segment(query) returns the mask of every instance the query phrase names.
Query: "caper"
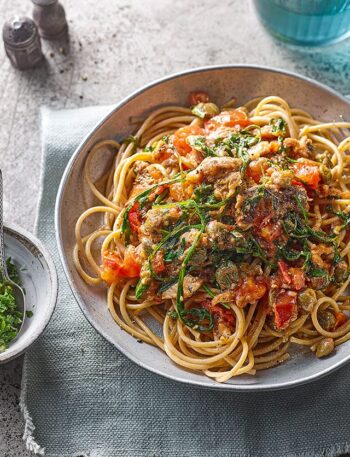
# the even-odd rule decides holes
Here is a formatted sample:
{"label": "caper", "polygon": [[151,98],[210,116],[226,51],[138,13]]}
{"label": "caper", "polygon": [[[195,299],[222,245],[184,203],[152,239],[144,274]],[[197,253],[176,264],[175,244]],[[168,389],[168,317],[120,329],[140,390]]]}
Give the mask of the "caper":
{"label": "caper", "polygon": [[329,154],[325,153],[324,157],[322,161],[323,164],[327,167],[331,169],[333,168],[333,164],[331,158]]}
{"label": "caper", "polygon": [[321,326],[324,330],[329,331],[333,329],[335,327],[336,323],[336,318],[332,312],[326,310],[324,311],[320,311],[318,314],[318,319]]}
{"label": "caper", "polygon": [[227,261],[219,266],[215,274],[215,278],[221,290],[229,289],[235,286],[239,279],[239,275],[237,266],[231,261]]}
{"label": "caper", "polygon": [[308,289],[298,293],[298,303],[305,311],[310,312],[317,301],[316,293],[314,289],[308,288]]}
{"label": "caper", "polygon": [[213,103],[209,102],[204,104],[204,110],[207,116],[214,116],[219,114],[220,112],[220,111],[217,105]]}
{"label": "caper", "polygon": [[324,183],[328,183],[331,181],[332,177],[331,171],[329,167],[328,167],[322,163],[320,166],[320,172],[322,180]]}
{"label": "caper", "polygon": [[306,146],[309,152],[312,153],[314,152],[314,147],[311,140],[309,139],[307,139],[306,142]]}
{"label": "caper", "polygon": [[206,103],[200,103],[194,106],[192,110],[192,113],[202,119],[206,117],[211,117],[217,115],[220,111],[218,107],[213,103],[210,102]]}
{"label": "caper", "polygon": [[310,277],[309,280],[310,280],[310,284],[314,290],[321,290],[325,288],[329,283],[329,277],[325,275],[325,276]]}
{"label": "caper", "polygon": [[344,282],[348,277],[349,275],[349,271],[345,262],[343,261],[339,263],[338,263],[334,270],[334,279],[337,284]]}
{"label": "caper", "polygon": [[333,166],[333,164],[330,156],[326,151],[325,153],[319,154],[317,156],[317,161],[321,163],[327,167],[331,169]]}
{"label": "caper", "polygon": [[324,357],[330,354],[334,349],[334,340],[331,338],[324,338],[317,344],[316,349],[316,356],[319,358]]}

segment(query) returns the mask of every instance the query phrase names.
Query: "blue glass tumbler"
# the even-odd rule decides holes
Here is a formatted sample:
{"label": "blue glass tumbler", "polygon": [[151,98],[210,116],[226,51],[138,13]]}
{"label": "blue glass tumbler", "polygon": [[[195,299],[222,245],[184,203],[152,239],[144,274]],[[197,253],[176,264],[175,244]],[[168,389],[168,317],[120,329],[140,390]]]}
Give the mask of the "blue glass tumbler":
{"label": "blue glass tumbler", "polygon": [[257,12],[264,25],[276,36],[286,41],[296,44],[311,46],[330,44],[350,36],[350,0],[253,0]]}

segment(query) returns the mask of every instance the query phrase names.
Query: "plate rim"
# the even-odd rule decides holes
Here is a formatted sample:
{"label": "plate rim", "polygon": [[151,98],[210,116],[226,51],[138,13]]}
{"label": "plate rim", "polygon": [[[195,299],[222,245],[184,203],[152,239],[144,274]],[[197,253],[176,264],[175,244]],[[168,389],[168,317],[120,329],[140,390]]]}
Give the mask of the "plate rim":
{"label": "plate rim", "polygon": [[275,67],[247,64],[223,64],[221,65],[203,66],[173,73],[155,80],[135,90],[112,106],[109,112],[101,119],[95,125],[82,140],[74,151],[66,166],[59,185],[55,205],[55,225],[56,241],[60,260],[68,283],[74,297],[87,321],[95,330],[121,353],[134,363],[146,370],[163,377],[184,384],[207,389],[239,392],[277,391],[297,387],[319,379],[339,369],[350,361],[350,354],[331,366],[321,371],[303,378],[274,384],[270,383],[262,384],[241,384],[217,383],[213,381],[210,385],[199,380],[186,380],[151,366],[123,350],[120,345],[111,339],[100,325],[94,321],[89,314],[83,298],[75,285],[70,273],[69,267],[63,247],[60,224],[60,216],[62,209],[63,201],[62,197],[68,178],[81,150],[101,126],[122,107],[137,96],[157,85],[187,75],[209,71],[232,69],[242,69],[261,70],[285,76],[290,76],[322,89],[344,102],[350,107],[350,100],[334,89],[313,79],[295,72]]}
{"label": "plate rim", "polygon": [[[41,254],[47,266],[50,280],[50,295],[48,302],[50,308],[44,320],[40,322],[40,326],[30,338],[29,336],[29,343],[23,347],[20,346],[16,351],[7,357],[6,358],[7,351],[6,351],[0,355],[0,365],[10,362],[24,353],[30,348],[46,329],[51,319],[57,303],[58,291],[58,284],[57,271],[51,255],[48,250],[40,240],[33,234],[25,229],[14,223],[5,221],[4,224],[4,232],[8,234],[11,238],[17,235],[21,236],[18,242],[28,249],[22,242],[23,237],[31,245],[33,245]],[[19,335],[19,342],[22,336]]]}

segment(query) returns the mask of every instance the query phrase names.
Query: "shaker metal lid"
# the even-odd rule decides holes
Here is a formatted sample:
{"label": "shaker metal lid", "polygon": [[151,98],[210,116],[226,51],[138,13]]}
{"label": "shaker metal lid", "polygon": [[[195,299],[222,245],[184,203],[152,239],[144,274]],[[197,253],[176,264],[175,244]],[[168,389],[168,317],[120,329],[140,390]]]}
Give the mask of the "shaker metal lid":
{"label": "shaker metal lid", "polygon": [[15,46],[21,46],[25,45],[31,41],[36,36],[37,32],[37,28],[33,20],[27,17],[23,16],[14,16],[6,22],[3,27],[3,39],[5,43]]}
{"label": "shaker metal lid", "polygon": [[36,4],[34,5],[43,6],[48,6],[52,4],[57,2],[57,0],[32,0],[32,3]]}

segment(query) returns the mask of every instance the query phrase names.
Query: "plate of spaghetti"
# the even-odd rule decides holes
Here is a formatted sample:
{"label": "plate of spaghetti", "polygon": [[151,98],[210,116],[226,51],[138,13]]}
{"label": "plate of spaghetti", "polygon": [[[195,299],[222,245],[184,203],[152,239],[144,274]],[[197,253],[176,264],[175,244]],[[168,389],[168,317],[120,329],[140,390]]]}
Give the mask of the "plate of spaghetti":
{"label": "plate of spaghetti", "polygon": [[191,71],[159,81],[132,95],[118,105],[94,130],[75,152],[62,180],[56,207],[58,242],[65,269],[76,298],[92,325],[132,360],[153,371],[176,380],[214,388],[240,390],[276,389],[295,385],[315,379],[344,364],[349,359],[350,319],[350,206],[349,174],[350,130],[350,108],[346,99],[318,83],[285,72],[254,67],[214,67]]}

